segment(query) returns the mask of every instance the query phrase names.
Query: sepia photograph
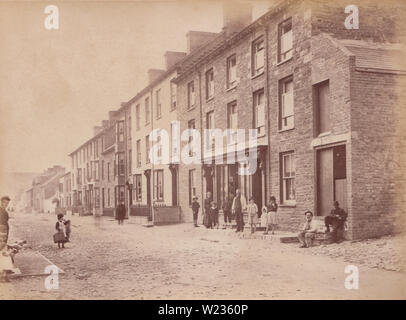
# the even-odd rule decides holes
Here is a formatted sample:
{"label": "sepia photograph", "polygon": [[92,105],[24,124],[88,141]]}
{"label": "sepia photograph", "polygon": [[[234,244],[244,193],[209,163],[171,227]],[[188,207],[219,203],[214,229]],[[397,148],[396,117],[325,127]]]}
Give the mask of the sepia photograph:
{"label": "sepia photograph", "polygon": [[191,318],[219,315],[246,318],[253,309],[249,301],[294,300],[406,300],[406,2],[402,0],[93,0],[85,1],[1,0],[0,11],[0,300],[153,300],[156,304],[147,311],[156,317]]}

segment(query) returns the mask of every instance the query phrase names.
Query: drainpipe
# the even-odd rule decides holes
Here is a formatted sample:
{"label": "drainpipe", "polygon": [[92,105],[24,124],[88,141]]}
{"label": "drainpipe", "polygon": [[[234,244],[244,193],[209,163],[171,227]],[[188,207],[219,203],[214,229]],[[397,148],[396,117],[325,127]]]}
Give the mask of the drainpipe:
{"label": "drainpipe", "polygon": [[200,134],[200,138],[201,160],[200,158],[201,164],[201,188],[202,198],[201,196],[202,202],[202,207],[204,207],[204,194],[203,185],[204,187],[203,180],[204,177],[203,170],[204,172],[202,160],[203,158],[203,138],[202,133],[203,129],[202,124],[203,124],[202,119],[203,114],[202,111],[202,101],[201,82],[201,72],[197,70],[196,70],[198,75],[199,87],[199,102],[200,122],[200,128],[201,132]]}
{"label": "drainpipe", "polygon": [[[155,217],[154,206],[154,192],[153,194],[154,188],[154,160],[156,159],[153,159],[153,161],[151,161],[152,166],[151,175],[150,179],[152,180],[152,184],[150,180],[150,183],[151,187],[152,185],[151,202],[151,210],[152,222],[152,226],[154,226]],[[150,102],[151,126],[152,132],[154,129],[154,114],[153,109],[154,111],[153,104],[153,88],[151,88],[150,93]],[[152,135],[149,135],[149,139],[151,136]]]}
{"label": "drainpipe", "polygon": [[271,188],[270,175],[271,144],[270,137],[270,112],[269,105],[270,107],[269,99],[270,101],[269,90],[269,34],[268,25],[265,25],[265,82],[266,104],[267,128],[266,132],[268,141],[268,151],[267,153],[268,157],[267,161],[268,165],[267,166],[265,162],[265,177],[264,181],[265,185],[265,197],[263,205],[266,205],[268,194],[267,194]]}

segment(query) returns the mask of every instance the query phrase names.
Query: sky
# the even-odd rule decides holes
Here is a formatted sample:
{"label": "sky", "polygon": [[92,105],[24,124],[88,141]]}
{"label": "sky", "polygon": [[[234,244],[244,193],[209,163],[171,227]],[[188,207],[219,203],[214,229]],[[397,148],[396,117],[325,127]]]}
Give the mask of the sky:
{"label": "sky", "polygon": [[[92,136],[93,127],[108,117],[108,111],[118,109],[121,102],[127,101],[147,85],[147,70],[151,68],[164,68],[164,51],[186,51],[186,33],[190,30],[218,32],[222,29],[222,6],[220,1],[167,1],[116,1],[58,2],[26,1],[0,2],[0,172],[42,172],[48,167],[58,164],[69,168],[70,164],[68,154]],[[59,30],[48,30],[44,28],[45,8],[49,4],[57,5],[59,12]],[[260,16],[270,4],[268,0],[253,1],[253,18]]]}

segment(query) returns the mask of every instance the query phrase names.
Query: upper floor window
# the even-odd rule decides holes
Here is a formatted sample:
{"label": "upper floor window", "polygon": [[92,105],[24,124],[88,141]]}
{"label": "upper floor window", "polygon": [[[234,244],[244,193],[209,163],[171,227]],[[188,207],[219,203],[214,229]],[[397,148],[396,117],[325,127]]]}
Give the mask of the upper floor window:
{"label": "upper floor window", "polygon": [[258,136],[261,136],[265,134],[265,100],[264,89],[262,89],[255,92],[254,92],[253,96],[254,118],[254,127],[255,129],[256,127]]}
{"label": "upper floor window", "polygon": [[117,128],[118,142],[123,142],[124,140],[124,121],[119,121],[117,124]]}
{"label": "upper floor window", "polygon": [[314,86],[314,106],[315,122],[316,126],[315,127],[316,135],[323,133],[329,132],[331,130],[330,111],[331,106],[330,105],[330,95],[329,82],[328,80]]}
{"label": "upper floor window", "polygon": [[150,108],[149,97],[148,97],[146,98],[145,99],[145,124],[149,124],[150,122]]}
{"label": "upper floor window", "polygon": [[264,52],[265,52],[264,45],[264,39],[265,38],[261,37],[259,39],[255,40],[252,44],[252,76],[260,74],[264,71],[264,63],[265,59]]}
{"label": "upper floor window", "polygon": [[146,162],[147,164],[150,163],[150,145],[149,136],[148,134],[145,138],[146,152]]}
{"label": "upper floor window", "polygon": [[117,164],[116,174],[121,176],[124,175],[125,175],[125,164],[124,153],[122,152],[118,153],[116,153],[116,166]]}
{"label": "upper floor window", "polygon": [[158,119],[162,116],[162,112],[161,97],[161,89],[158,89],[156,92],[156,118]]}
{"label": "upper floor window", "polygon": [[287,77],[289,78],[284,79],[279,82],[279,115],[280,113],[279,122],[279,130],[285,130],[290,129],[294,127],[294,120],[293,85],[293,81],[292,77]]}
{"label": "upper floor window", "polygon": [[[207,112],[206,117],[206,128],[210,130],[211,129],[215,129],[214,116],[214,111],[209,111],[211,112]],[[206,142],[206,146],[209,147],[212,139],[214,139],[214,135],[211,135],[209,131],[207,130]],[[214,147],[214,144],[211,145]]]}
{"label": "upper floor window", "polygon": [[227,59],[227,88],[231,88],[234,87],[237,83],[237,70],[236,59],[236,55],[234,54]]}
{"label": "upper floor window", "polygon": [[137,140],[136,145],[137,158],[136,159],[137,167],[141,167],[141,140]]}
{"label": "upper floor window", "polygon": [[[191,157],[194,156],[193,144],[192,146],[191,143],[193,138],[191,137],[193,136],[189,136],[189,140],[188,142],[190,146],[189,152],[189,156]],[[188,121],[188,129],[196,129],[195,122],[195,121],[196,120],[192,119]]]}
{"label": "upper floor window", "polygon": [[177,103],[177,87],[175,83],[171,81],[170,84],[171,103],[171,110],[172,110],[176,109]]}
{"label": "upper floor window", "polygon": [[213,97],[214,95],[214,74],[213,69],[211,69],[206,72],[206,98],[207,100]]}
{"label": "upper floor window", "polygon": [[140,104],[136,105],[136,130],[139,131],[140,129],[140,105],[138,105]]}
{"label": "upper floor window", "polygon": [[229,143],[233,143],[237,141],[237,130],[238,126],[237,115],[237,103],[238,102],[234,101],[227,105],[227,122],[228,128],[233,130],[229,136]]}
{"label": "upper floor window", "polygon": [[189,109],[193,107],[195,104],[195,94],[194,81],[190,81],[187,86],[188,102],[188,107]]}
{"label": "upper floor window", "polygon": [[289,59],[292,57],[293,49],[292,28],[292,18],[290,18],[285,21],[280,24],[279,23],[278,32],[278,36],[279,50],[278,61],[281,62]]}

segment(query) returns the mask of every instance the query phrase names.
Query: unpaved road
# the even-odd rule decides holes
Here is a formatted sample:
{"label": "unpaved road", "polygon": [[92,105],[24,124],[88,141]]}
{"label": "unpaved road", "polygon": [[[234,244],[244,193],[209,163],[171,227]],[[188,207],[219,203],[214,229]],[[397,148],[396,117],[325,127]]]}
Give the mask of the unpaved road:
{"label": "unpaved road", "polygon": [[13,238],[26,239],[32,249],[37,250],[66,272],[60,276],[58,290],[46,291],[43,277],[28,277],[13,279],[11,283],[0,283],[0,298],[23,299],[361,299],[406,299],[405,273],[382,270],[359,265],[359,290],[347,290],[343,284],[347,275],[344,271],[349,262],[341,258],[333,258],[318,254],[313,254],[312,249],[299,249],[296,244],[282,244],[276,241],[237,238],[232,230],[207,230],[203,227],[195,228],[188,224],[146,228],[127,220],[122,227],[110,218],[71,217],[73,227],[72,242],[68,244],[66,249],[58,249],[52,241],[56,216],[45,214],[15,214],[11,221]]}

